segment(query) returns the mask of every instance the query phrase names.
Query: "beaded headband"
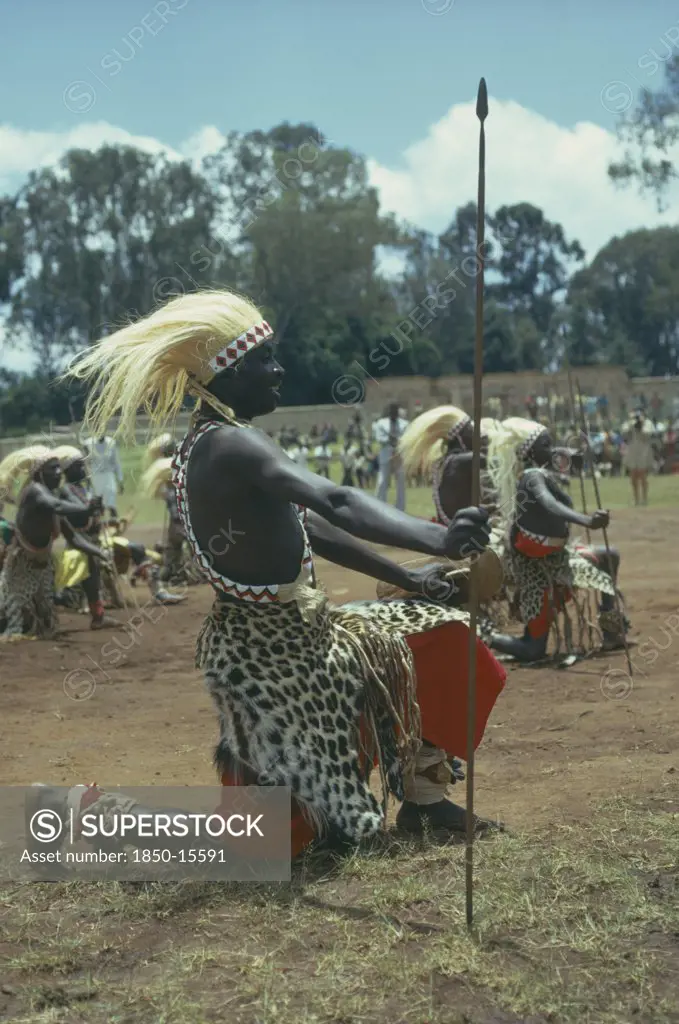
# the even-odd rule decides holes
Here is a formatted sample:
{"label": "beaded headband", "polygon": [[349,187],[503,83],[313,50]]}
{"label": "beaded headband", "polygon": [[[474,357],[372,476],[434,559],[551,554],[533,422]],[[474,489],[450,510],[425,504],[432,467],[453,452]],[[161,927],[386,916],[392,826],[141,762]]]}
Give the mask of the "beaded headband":
{"label": "beaded headband", "polygon": [[471,423],[471,418],[465,414],[457,424],[450,428],[448,432],[448,439],[452,441],[458,436],[467,425]]}
{"label": "beaded headband", "polygon": [[209,362],[209,368],[215,375],[228,368],[244,357],[247,353],[260,345],[273,336],[274,332],[266,320],[254,325],[219,351]]}
{"label": "beaded headband", "polygon": [[548,431],[542,426],[538,424],[531,432],[524,442],[521,443],[518,447],[518,452],[521,458],[525,460],[537,439],[544,434],[548,434]]}

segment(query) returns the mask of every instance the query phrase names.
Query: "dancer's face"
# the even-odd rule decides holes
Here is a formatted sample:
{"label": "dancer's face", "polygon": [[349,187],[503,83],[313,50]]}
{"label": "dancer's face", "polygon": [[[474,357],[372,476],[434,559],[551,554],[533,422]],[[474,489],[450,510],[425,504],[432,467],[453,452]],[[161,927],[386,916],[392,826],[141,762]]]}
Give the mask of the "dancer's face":
{"label": "dancer's face", "polygon": [[280,390],[285,372],[277,360],[275,343],[267,342],[248,353],[239,363],[216,376],[207,388],[222,402],[232,409],[238,418],[249,420],[276,410],[280,400]]}
{"label": "dancer's face", "polygon": [[60,464],[57,458],[46,461],[38,475],[38,479],[51,491],[56,490],[60,485],[62,473]]}
{"label": "dancer's face", "polygon": [[550,435],[546,432],[542,432],[532,445],[530,454],[537,465],[546,465],[551,461],[552,451],[552,443]]}
{"label": "dancer's face", "polygon": [[71,483],[79,483],[85,479],[87,474],[86,473],[85,461],[82,459],[78,459],[73,462],[65,469],[64,474],[67,481]]}

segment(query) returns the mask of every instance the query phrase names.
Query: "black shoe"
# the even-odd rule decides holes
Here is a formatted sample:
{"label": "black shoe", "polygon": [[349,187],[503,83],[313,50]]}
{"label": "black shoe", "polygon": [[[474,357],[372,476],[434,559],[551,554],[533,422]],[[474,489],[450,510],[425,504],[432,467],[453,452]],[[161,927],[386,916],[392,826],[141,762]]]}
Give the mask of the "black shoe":
{"label": "black shoe", "polygon": [[[420,805],[410,801],[404,801],[397,815],[396,824],[399,829],[417,835],[421,835],[428,829],[435,832],[445,832],[458,835],[466,835],[467,817],[465,809],[446,799],[442,799],[434,804]],[[475,816],[475,833],[483,832],[493,829],[503,830],[501,823],[496,823]]]}
{"label": "black shoe", "polygon": [[545,659],[546,655],[548,637],[534,639],[526,635],[522,638],[493,633],[490,638],[488,644],[493,651],[512,657],[518,662],[525,665],[537,663]]}

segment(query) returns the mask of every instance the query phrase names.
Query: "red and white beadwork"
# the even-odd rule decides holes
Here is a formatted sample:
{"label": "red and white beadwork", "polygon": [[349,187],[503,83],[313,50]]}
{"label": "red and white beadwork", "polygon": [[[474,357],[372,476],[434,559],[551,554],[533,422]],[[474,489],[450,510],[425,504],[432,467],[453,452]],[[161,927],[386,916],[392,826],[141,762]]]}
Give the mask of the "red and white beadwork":
{"label": "red and white beadwork", "polygon": [[257,347],[273,336],[274,332],[268,322],[262,321],[249,329],[218,352],[209,362],[210,369],[216,374],[231,366],[244,357],[248,352]]}
{"label": "red and white beadwork", "polygon": [[[214,569],[212,557],[201,549],[192,527],[189,511],[186,478],[191,453],[198,440],[207,432],[225,425],[216,421],[208,421],[191,434],[187,435],[179,446],[172,462],[172,474],[179,514],[192,555],[195,563],[215,589],[242,600],[257,603],[269,603],[279,601],[280,584],[258,585],[243,584],[231,580]],[[302,530],[304,545],[300,571],[305,570],[311,582],[313,572],[313,556],[305,525],[308,511],[302,506],[293,503]],[[185,441],[190,437],[189,444]]]}

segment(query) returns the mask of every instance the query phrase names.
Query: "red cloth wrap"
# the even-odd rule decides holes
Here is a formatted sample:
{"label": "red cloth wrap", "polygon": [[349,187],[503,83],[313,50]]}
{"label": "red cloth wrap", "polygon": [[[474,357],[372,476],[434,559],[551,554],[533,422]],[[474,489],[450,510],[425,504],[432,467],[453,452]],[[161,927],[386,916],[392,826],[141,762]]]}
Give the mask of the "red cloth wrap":
{"label": "red cloth wrap", "polygon": [[[422,718],[422,737],[443,750],[451,757],[467,758],[467,702],[469,643],[469,629],[463,622],[449,622],[423,633],[410,636],[406,638],[413,655],[417,678],[417,696]],[[506,681],[506,671],[481,640],[477,639],[476,714],[475,749],[481,742],[489,716]],[[303,817],[298,803],[292,798],[291,851],[293,859],[315,838],[315,832]],[[239,781],[230,773],[225,773],[221,780],[223,786],[248,785],[248,781]]]}

